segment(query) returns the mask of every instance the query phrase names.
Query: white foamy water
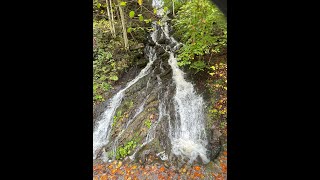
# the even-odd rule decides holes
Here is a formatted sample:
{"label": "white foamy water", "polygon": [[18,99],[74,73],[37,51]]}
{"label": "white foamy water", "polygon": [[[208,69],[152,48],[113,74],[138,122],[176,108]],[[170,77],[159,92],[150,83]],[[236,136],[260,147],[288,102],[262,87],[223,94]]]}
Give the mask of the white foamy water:
{"label": "white foamy water", "polygon": [[180,155],[188,157],[190,159],[189,162],[191,163],[199,156],[205,164],[211,161],[206,157],[207,149],[204,147],[207,145],[207,141],[205,132],[204,121],[203,102],[203,98],[195,93],[193,85],[185,80],[183,71],[179,69],[176,58],[175,58],[173,53],[170,53],[169,64],[172,68],[173,72],[173,79],[176,86],[176,92],[174,98],[174,102],[175,108],[177,112],[175,125],[173,130],[171,130],[170,138],[172,142],[172,152],[176,155]]}

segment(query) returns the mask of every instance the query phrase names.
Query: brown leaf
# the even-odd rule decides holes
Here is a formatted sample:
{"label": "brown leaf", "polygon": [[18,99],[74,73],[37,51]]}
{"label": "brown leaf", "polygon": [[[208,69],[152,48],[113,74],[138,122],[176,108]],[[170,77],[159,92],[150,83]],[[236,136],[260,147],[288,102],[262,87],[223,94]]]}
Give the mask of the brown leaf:
{"label": "brown leaf", "polygon": [[107,174],[103,174],[105,175],[100,176],[100,180],[108,180],[108,178]]}

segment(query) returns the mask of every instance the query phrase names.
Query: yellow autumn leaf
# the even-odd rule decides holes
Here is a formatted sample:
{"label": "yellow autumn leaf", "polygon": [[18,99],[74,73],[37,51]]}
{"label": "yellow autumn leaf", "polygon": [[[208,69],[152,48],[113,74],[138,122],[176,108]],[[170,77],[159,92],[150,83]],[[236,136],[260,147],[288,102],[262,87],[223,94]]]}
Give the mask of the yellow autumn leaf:
{"label": "yellow autumn leaf", "polygon": [[117,168],[121,167],[122,163],[120,160],[117,166]]}
{"label": "yellow autumn leaf", "polygon": [[138,4],[141,6],[143,1],[144,0],[138,0]]}

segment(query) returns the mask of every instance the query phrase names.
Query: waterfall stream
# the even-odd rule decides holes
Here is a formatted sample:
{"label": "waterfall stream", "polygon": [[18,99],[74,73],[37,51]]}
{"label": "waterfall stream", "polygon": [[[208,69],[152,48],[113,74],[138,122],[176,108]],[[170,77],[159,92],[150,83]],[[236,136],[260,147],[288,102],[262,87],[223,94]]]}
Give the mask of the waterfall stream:
{"label": "waterfall stream", "polygon": [[[206,145],[208,144],[204,126],[205,121],[204,116],[203,98],[195,92],[193,84],[187,81],[184,76],[184,72],[178,67],[175,52],[182,44],[178,43],[170,34],[169,30],[168,19],[163,13],[162,7],[163,3],[162,0],[154,0],[152,5],[160,11],[157,11],[159,16],[162,16],[162,27],[153,22],[154,31],[150,34],[152,41],[156,44],[155,47],[146,46],[146,50],[148,54],[149,62],[141,71],[138,75],[108,101],[108,106],[97,121],[94,128],[93,135],[93,159],[98,158],[98,154],[102,151],[103,147],[112,143],[113,159],[115,158],[115,154],[120,138],[141,113],[145,110],[146,102],[150,94],[144,93],[143,95],[145,99],[141,101],[135,110],[133,116],[128,120],[123,128],[117,135],[115,139],[110,139],[110,135],[114,116],[126,93],[133,85],[147,75],[151,75],[146,85],[148,89],[157,88],[157,102],[159,103],[157,108],[158,114],[157,120],[152,124],[140,146],[135,149],[129,159],[134,159],[138,151],[155,139],[158,126],[163,123],[167,124],[166,134],[171,144],[170,148],[162,152],[156,152],[160,156],[162,160],[167,160],[170,153],[188,160],[190,164],[200,156],[203,163],[207,163],[210,161],[207,156],[207,152]],[[170,84],[173,88],[174,93],[170,94],[170,88],[163,85],[166,81],[160,77],[167,72],[163,65],[164,61],[169,64],[170,70],[172,75]],[[158,66],[158,71],[150,70],[154,67],[154,62],[159,60],[156,49],[156,46],[161,48],[170,55],[168,59],[162,59]],[[165,38],[169,45],[158,43],[159,38]],[[152,81],[151,77],[155,77],[156,85],[148,85]],[[107,160],[105,153],[102,159]],[[171,103],[173,104],[173,108],[169,105]]]}

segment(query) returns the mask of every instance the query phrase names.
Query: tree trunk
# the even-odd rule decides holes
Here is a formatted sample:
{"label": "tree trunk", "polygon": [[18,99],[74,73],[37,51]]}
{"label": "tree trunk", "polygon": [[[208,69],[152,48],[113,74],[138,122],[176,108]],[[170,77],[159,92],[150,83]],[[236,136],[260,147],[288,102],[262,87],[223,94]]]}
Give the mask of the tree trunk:
{"label": "tree trunk", "polygon": [[115,8],[115,16],[117,19],[118,21],[120,17],[119,9],[117,8]]}
{"label": "tree trunk", "polygon": [[121,8],[120,3],[118,0],[119,4],[118,2],[120,15],[122,25],[123,33],[123,37],[126,51],[127,50],[129,49],[127,34],[127,31],[125,21],[125,19],[122,7]]}
{"label": "tree trunk", "polygon": [[110,7],[111,19],[113,32],[112,32],[114,39],[116,36],[115,28],[114,23],[115,25],[114,19],[112,7],[112,0],[110,0]]}
{"label": "tree trunk", "polygon": [[173,12],[173,16],[175,16],[174,7],[174,0],[172,0],[172,2],[173,8],[172,6]]}
{"label": "tree trunk", "polygon": [[110,30],[113,37],[114,37],[114,34],[113,31],[114,33],[113,26],[111,19],[111,16],[109,8],[109,4],[108,0],[106,0],[107,10],[108,19],[110,26]]}

